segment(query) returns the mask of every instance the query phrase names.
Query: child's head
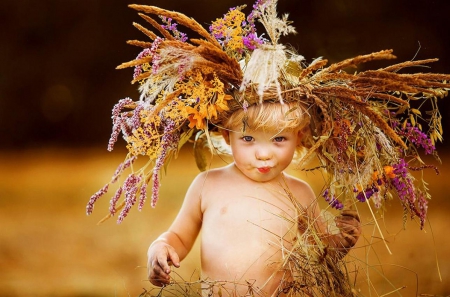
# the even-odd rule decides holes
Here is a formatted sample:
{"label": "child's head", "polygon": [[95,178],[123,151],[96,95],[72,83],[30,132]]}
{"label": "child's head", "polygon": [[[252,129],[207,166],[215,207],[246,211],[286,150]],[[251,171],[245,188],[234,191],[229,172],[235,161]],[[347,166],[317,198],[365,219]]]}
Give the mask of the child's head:
{"label": "child's head", "polygon": [[279,177],[282,171],[286,169],[291,163],[296,153],[299,153],[303,129],[309,121],[309,117],[305,110],[296,103],[287,103],[283,104],[279,103],[265,103],[252,105],[245,110],[239,110],[235,112],[225,121],[222,135],[225,141],[230,147],[233,157],[235,166],[246,176],[252,180],[260,182],[264,182],[272,180]]}

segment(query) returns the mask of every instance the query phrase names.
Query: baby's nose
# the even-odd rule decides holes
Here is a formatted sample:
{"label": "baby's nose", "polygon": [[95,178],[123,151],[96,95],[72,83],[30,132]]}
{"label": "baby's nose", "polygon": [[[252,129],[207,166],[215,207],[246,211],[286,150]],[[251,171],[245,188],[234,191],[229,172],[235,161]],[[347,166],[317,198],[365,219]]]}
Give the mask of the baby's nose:
{"label": "baby's nose", "polygon": [[273,154],[269,151],[271,150],[263,149],[259,149],[256,153],[256,158],[263,161],[271,159],[272,155]]}

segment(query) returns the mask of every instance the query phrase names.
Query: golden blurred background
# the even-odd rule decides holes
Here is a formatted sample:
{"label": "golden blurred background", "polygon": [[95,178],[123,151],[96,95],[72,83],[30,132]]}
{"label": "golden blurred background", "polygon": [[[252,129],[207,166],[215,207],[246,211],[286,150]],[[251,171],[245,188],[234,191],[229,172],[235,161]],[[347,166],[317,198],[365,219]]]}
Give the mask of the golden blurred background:
{"label": "golden blurred background", "polygon": [[[134,11],[126,7],[135,1],[20,0],[0,2],[0,24],[2,31],[0,50],[0,134],[0,249],[0,296],[137,296],[150,287],[146,277],[146,251],[149,243],[170,224],[180,205],[187,187],[198,172],[193,161],[191,148],[187,146],[171,164],[162,182],[161,198],[155,210],[147,205],[141,213],[134,209],[120,226],[112,220],[96,225],[108,209],[109,197],[104,197],[98,203],[92,216],[85,216],[85,206],[90,196],[107,182],[125,155],[124,142],[120,140],[114,152],[108,153],[106,148],[111,129],[110,112],[115,102],[124,97],[138,98],[136,86],[131,84],[132,70],[114,70],[116,65],[134,58],[140,50],[124,44],[127,39],[145,39],[133,26],[132,22],[143,23]],[[313,1],[279,0],[279,13],[289,13],[299,34],[281,41],[290,44],[309,61],[321,55],[333,62],[357,55],[392,48],[400,61],[438,57],[440,61],[430,66],[433,72],[450,73],[450,26],[447,20],[450,5],[449,1],[395,0],[352,1],[347,0]],[[372,296],[416,296],[450,296],[450,242],[448,238],[450,203],[447,197],[450,190],[448,181],[450,154],[449,141],[437,146],[443,160],[438,177],[431,170],[425,177],[429,182],[433,198],[429,205],[431,223],[422,232],[414,222],[408,222],[406,230],[402,230],[402,216],[395,202],[386,214],[384,231],[393,255],[378,241],[369,252],[366,240],[361,240],[351,257],[363,260],[370,253],[365,269],[370,271],[375,290]],[[186,13],[207,27],[210,21],[222,16],[230,7],[246,3],[238,0],[207,1],[203,0],[146,0],[135,3],[153,5]],[[194,270],[199,268],[197,245],[178,271],[183,278],[195,277]],[[317,192],[321,189],[320,177],[292,170],[292,173],[309,181]],[[448,98],[441,101],[441,111],[444,117],[444,131],[450,131]],[[373,226],[367,225],[364,230],[366,238],[372,237]],[[407,287],[395,293],[387,294],[393,289],[389,282],[395,287]],[[377,276],[382,267],[387,279]],[[377,69],[379,62],[368,65]],[[246,2],[249,11],[253,2]]]}

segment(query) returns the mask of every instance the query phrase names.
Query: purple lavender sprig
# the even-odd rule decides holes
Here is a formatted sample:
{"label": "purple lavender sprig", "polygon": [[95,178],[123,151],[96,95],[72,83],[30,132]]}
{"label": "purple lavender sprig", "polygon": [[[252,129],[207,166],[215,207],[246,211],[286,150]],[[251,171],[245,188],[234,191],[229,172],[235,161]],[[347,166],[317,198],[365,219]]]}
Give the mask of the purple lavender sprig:
{"label": "purple lavender sprig", "polygon": [[86,211],[87,215],[90,215],[92,213],[94,206],[95,202],[102,196],[107,193],[109,187],[109,183],[108,183],[93,195],[91,196],[89,201],[86,207]]}
{"label": "purple lavender sprig", "polygon": [[264,10],[267,5],[268,0],[257,0],[253,5],[253,9],[247,17],[247,22],[243,24],[245,27],[246,34],[244,34],[243,40],[244,46],[248,48],[249,50],[253,50],[257,48],[257,46],[264,43],[264,38],[258,37],[255,24],[256,19],[261,16],[261,12]]}
{"label": "purple lavender sprig", "polygon": [[334,196],[336,195],[330,195],[329,189],[326,189],[322,195],[329,204],[332,207],[338,210],[339,210],[343,209],[344,205]]}
{"label": "purple lavender sprig", "polygon": [[175,122],[170,119],[166,119],[164,129],[164,133],[161,139],[161,152],[156,160],[155,165],[153,169],[153,181],[151,202],[151,206],[155,207],[159,196],[160,180],[160,171],[163,165],[167,155],[170,149],[176,148],[179,140],[179,134],[175,132]]}
{"label": "purple lavender sprig", "polygon": [[435,151],[435,147],[432,143],[431,139],[429,139],[426,133],[422,132],[419,128],[408,123],[402,128],[398,128],[400,124],[396,121],[393,121],[391,124],[392,127],[397,129],[399,135],[404,137],[410,142],[416,146],[424,149],[426,154],[431,154]]}
{"label": "purple lavender sprig", "polygon": [[132,156],[132,157],[125,160],[125,162],[120,163],[115,172],[112,178],[111,183],[115,183],[118,179],[123,171],[125,170],[133,164],[137,158],[137,156]]}
{"label": "purple lavender sprig", "polygon": [[[148,48],[146,48],[140,52],[136,58],[136,60],[137,60],[150,56],[152,56],[152,53],[150,49]],[[136,65],[134,69],[133,79],[136,79],[142,72],[142,65]]]}
{"label": "purple lavender sprig", "polygon": [[147,185],[148,185],[145,179],[144,180],[140,189],[140,197],[139,201],[138,210],[140,211],[142,210],[144,205],[147,198]]}
{"label": "purple lavender sprig", "polygon": [[365,202],[375,194],[379,192],[379,189],[377,185],[373,184],[373,185],[368,187],[363,191],[359,192],[356,197],[357,200],[361,202]]}
{"label": "purple lavender sprig", "polygon": [[159,65],[161,58],[161,56],[157,53],[157,49],[158,49],[160,44],[162,43],[163,39],[159,37],[157,37],[154,41],[151,48],[152,58],[152,74],[157,74],[160,65]]}
{"label": "purple lavender sprig", "polygon": [[188,38],[186,34],[179,31],[177,27],[178,24],[176,22],[172,22],[172,18],[168,18],[163,16],[161,16],[162,21],[166,24],[161,26],[163,28],[170,31],[171,31],[175,39],[181,41],[181,42],[185,42],[189,39]]}
{"label": "purple lavender sprig", "polygon": [[398,164],[393,165],[395,177],[390,180],[392,184],[396,190],[400,200],[404,202],[409,201],[414,203],[416,199],[416,195],[414,190],[414,186],[412,180],[408,176],[408,165],[404,159],[400,159]]}
{"label": "purple lavender sprig", "polygon": [[109,210],[111,215],[114,216],[116,212],[116,205],[119,199],[122,194],[123,190],[123,188],[121,185],[116,191],[114,195],[110,201],[110,205]]}
{"label": "purple lavender sprig", "polygon": [[143,102],[139,102],[139,103],[135,108],[133,112],[133,114],[130,120],[130,125],[133,130],[136,129],[138,129],[141,125],[141,121],[140,114],[143,109],[144,111],[144,106]]}
{"label": "purple lavender sprig", "polygon": [[257,32],[251,32],[246,35],[243,36],[243,43],[246,48],[250,50],[254,50],[258,47],[257,46],[264,43],[264,41],[263,39],[258,37],[256,33]]}
{"label": "purple lavender sprig", "polygon": [[135,174],[131,173],[127,178],[124,183],[123,185],[123,189],[125,192],[125,205],[118,217],[117,223],[120,224],[128,214],[131,208],[136,202],[136,194],[138,189],[138,185],[140,182],[142,178],[142,176],[136,176]]}
{"label": "purple lavender sprig", "polygon": [[127,98],[119,100],[119,101],[114,107],[112,111],[112,115],[113,125],[112,133],[109,140],[108,145],[108,151],[112,151],[115,143],[117,141],[118,137],[123,125],[124,125],[124,119],[121,115],[121,112],[124,107],[129,104],[133,103],[133,100],[131,98],[127,97]]}
{"label": "purple lavender sprig", "polygon": [[424,194],[425,193],[420,192],[418,199],[418,205],[419,217],[421,229],[423,229],[427,214],[428,208],[428,201]]}

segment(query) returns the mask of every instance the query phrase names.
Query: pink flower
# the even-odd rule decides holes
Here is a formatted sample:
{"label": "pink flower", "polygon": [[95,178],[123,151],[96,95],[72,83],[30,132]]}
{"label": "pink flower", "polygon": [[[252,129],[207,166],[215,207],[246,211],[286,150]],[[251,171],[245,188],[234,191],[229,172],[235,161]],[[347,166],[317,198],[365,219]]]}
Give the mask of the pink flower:
{"label": "pink flower", "polygon": [[138,210],[141,211],[144,205],[147,198],[147,183],[144,179],[144,183],[143,181],[140,191],[140,196]]}
{"label": "pink flower", "polygon": [[116,212],[116,206],[117,202],[119,199],[123,191],[123,188],[121,187],[119,187],[113,197],[110,201],[110,206],[109,210],[111,215],[114,216]]}
{"label": "pink flower", "polygon": [[112,113],[113,127],[111,136],[109,140],[108,147],[108,151],[112,151],[115,143],[122,128],[124,122],[124,118],[121,116],[121,112],[123,108],[127,105],[133,103],[132,99],[131,99],[127,97],[127,98],[119,100],[119,101],[114,107],[112,111]]}
{"label": "pink flower", "polygon": [[118,179],[124,170],[125,170],[132,165],[137,158],[137,156],[132,156],[132,157],[128,159],[124,162],[119,164],[112,178],[111,183],[115,183]]}
{"label": "pink flower", "polygon": [[141,176],[137,177],[132,172],[127,178],[124,183],[123,185],[123,189],[125,192],[125,205],[118,217],[117,223],[120,224],[123,220],[128,214],[131,208],[136,202],[136,193],[138,189],[138,187],[137,186],[141,179]]}
{"label": "pink flower", "polygon": [[160,180],[159,176],[160,170],[164,164],[165,159],[167,154],[170,149],[176,149],[179,138],[179,133],[175,129],[175,122],[170,119],[166,119],[164,129],[164,133],[161,139],[161,145],[162,147],[161,152],[156,161],[155,167],[153,169],[153,182],[152,191],[151,206],[155,208],[159,195]]}
{"label": "pink flower", "polygon": [[86,207],[87,216],[88,214],[89,216],[92,212],[94,207],[95,202],[102,196],[107,193],[109,187],[109,183],[107,184],[93,195],[91,197]]}

